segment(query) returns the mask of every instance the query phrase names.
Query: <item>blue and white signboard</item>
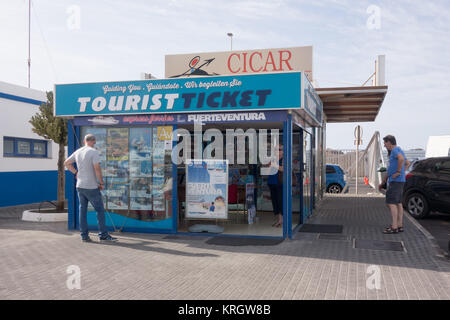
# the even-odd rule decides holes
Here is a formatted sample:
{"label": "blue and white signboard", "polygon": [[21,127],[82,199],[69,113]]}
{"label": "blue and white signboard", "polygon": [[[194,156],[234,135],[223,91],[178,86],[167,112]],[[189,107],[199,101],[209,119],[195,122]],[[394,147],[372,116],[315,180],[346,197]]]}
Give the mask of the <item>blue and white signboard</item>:
{"label": "blue and white signboard", "polygon": [[303,108],[317,121],[319,125],[322,123],[323,104],[319,96],[314,89],[312,85],[307,77],[303,77],[303,84],[302,88],[303,92],[302,99],[303,97]]}
{"label": "blue and white signboard", "polygon": [[302,72],[290,72],[286,73],[278,73],[251,75],[213,76],[209,77],[129,81],[96,83],[62,84],[55,85],[55,104],[54,111],[56,116],[90,116],[175,113],[216,112],[266,111],[288,109],[299,109],[302,105]]}
{"label": "blue and white signboard", "polygon": [[186,218],[197,219],[227,219],[228,213],[228,160],[199,159],[201,160],[188,160],[186,164]]}

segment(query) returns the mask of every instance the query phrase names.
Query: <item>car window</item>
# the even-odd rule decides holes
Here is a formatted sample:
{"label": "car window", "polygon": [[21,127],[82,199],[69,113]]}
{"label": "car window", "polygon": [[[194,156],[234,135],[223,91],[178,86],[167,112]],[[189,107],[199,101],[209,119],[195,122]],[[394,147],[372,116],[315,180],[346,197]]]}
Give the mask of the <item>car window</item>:
{"label": "car window", "polygon": [[433,161],[427,161],[423,160],[425,161],[419,161],[414,165],[413,170],[416,172],[431,172],[431,170],[433,167]]}
{"label": "car window", "polygon": [[330,166],[326,166],[326,174],[331,174],[336,173],[336,171],[334,167]]}
{"label": "car window", "polygon": [[441,161],[437,163],[436,164],[436,169],[437,169],[439,173],[444,174],[450,174],[450,160],[446,161]]}

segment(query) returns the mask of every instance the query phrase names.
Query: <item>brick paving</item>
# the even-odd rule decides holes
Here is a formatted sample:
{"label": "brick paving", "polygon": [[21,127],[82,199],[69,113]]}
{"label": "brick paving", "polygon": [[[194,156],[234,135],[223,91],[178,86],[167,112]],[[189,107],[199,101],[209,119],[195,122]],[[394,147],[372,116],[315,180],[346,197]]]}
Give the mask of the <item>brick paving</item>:
{"label": "brick paving", "polygon": [[[273,246],[224,246],[206,244],[207,237],[172,236],[148,234],[115,233],[120,241],[114,244],[99,244],[95,233],[90,233],[95,243],[81,243],[78,232],[67,230],[66,223],[57,222],[49,223],[24,222],[20,220],[22,211],[30,207],[24,206],[0,208],[0,299],[272,299],[276,300],[329,299],[364,300],[391,299],[450,299],[450,260],[439,255],[429,238],[407,217],[404,222],[405,233],[387,236],[380,232],[390,223],[390,216],[382,197],[362,195],[326,196],[308,223],[337,224],[343,225],[344,240],[330,240],[318,239],[318,234],[297,232],[292,239]],[[407,252],[354,249],[353,239],[402,241]],[[81,273],[80,289],[68,289],[66,282],[71,275],[67,273],[68,266],[79,266]],[[379,289],[367,287],[367,280],[372,274],[367,272],[369,267],[380,271]]]}

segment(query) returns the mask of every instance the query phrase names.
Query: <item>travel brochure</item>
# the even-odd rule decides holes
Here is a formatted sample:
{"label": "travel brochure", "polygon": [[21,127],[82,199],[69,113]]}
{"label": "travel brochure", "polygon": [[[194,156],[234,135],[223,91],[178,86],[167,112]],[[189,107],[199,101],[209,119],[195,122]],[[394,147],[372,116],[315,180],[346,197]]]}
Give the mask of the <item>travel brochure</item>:
{"label": "travel brochure", "polygon": [[130,154],[129,155],[131,160],[147,160],[151,159],[152,153],[151,147],[152,137],[152,132],[151,128],[130,128],[130,137],[129,142],[130,140],[129,150]]}
{"label": "travel brochure", "polygon": [[124,160],[114,161],[110,160],[106,161],[106,166],[104,170],[104,176],[107,177],[128,177],[129,175],[129,162],[128,160]]}
{"label": "travel brochure", "polygon": [[107,184],[106,192],[107,200],[107,210],[128,210],[128,178],[109,178]]}
{"label": "travel brochure", "polygon": [[129,149],[128,140],[129,142],[128,128],[109,128],[107,131],[107,143],[106,147],[107,155],[107,160],[129,160]]}
{"label": "travel brochure", "polygon": [[214,160],[204,159],[202,160],[188,160],[186,166],[187,183],[186,186],[186,218],[215,219],[227,219],[228,212],[227,208],[228,200],[228,160]]}
{"label": "travel brochure", "polygon": [[144,177],[134,178],[130,177],[130,210],[152,210],[152,187],[150,178],[142,178]]}
{"label": "travel brochure", "polygon": [[162,140],[158,135],[158,128],[153,128],[153,193],[152,191],[153,199],[153,211],[165,211],[165,197],[163,187],[164,189],[165,177],[165,140]]}

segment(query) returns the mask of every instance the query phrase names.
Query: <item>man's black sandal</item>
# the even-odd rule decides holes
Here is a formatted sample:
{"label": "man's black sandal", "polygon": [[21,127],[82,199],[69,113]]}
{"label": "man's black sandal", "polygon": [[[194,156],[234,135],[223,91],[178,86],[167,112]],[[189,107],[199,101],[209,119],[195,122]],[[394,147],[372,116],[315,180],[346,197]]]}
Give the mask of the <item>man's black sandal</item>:
{"label": "man's black sandal", "polygon": [[391,227],[386,228],[383,232],[385,234],[393,234],[398,233],[398,229],[394,229]]}
{"label": "man's black sandal", "polygon": [[404,231],[403,227],[398,227],[397,231],[399,232],[403,232]]}

